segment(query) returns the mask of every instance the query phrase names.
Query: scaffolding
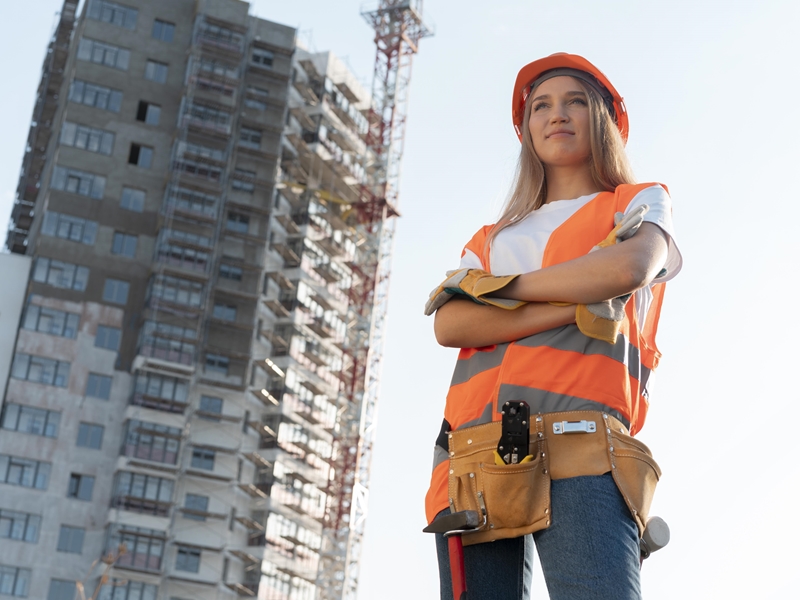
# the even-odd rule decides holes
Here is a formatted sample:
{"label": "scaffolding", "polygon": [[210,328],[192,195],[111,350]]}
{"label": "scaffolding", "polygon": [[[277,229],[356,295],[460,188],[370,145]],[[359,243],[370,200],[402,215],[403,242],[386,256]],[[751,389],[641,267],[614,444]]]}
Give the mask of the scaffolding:
{"label": "scaffolding", "polygon": [[322,599],[351,599],[356,598],[361,550],[368,507],[370,471],[377,416],[377,406],[393,241],[399,196],[400,168],[403,149],[412,58],[417,53],[419,40],[433,33],[422,20],[422,1],[380,0],[378,8],[361,13],[375,31],[376,56],[363,166],[367,176],[360,188],[359,202],[353,205],[359,242],[357,254],[350,266],[360,283],[349,288],[348,335],[343,349],[347,367],[344,373],[331,463],[333,472],[327,492],[328,502],[323,531],[323,542],[317,586]]}

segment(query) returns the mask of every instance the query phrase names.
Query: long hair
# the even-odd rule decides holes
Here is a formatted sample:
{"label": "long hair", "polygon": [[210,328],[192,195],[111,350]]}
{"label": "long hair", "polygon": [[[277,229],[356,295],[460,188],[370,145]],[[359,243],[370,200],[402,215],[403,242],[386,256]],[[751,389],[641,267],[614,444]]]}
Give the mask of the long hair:
{"label": "long hair", "polygon": [[[624,148],[624,143],[612,116],[595,90],[578,79],[572,78],[587,95],[589,110],[591,155],[589,160],[592,179],[599,189],[612,192],[618,185],[635,182],[632,170]],[[547,194],[547,184],[544,165],[536,154],[528,125],[534,94],[532,90],[527,100],[522,123],[522,146],[514,178],[513,189],[501,215],[487,237],[486,246],[490,244],[500,231],[520,221],[544,204]]]}

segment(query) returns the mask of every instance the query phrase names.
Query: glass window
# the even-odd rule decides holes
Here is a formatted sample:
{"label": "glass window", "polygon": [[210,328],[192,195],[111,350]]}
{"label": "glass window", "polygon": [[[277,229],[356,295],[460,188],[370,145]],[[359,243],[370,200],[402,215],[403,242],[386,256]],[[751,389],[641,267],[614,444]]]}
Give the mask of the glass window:
{"label": "glass window", "polygon": [[76,338],[81,315],[35,305],[29,304],[26,309],[21,328],[73,339]]}
{"label": "glass window", "polygon": [[127,302],[130,284],[128,282],[109,278],[105,282],[103,294],[103,300],[117,304],[125,305]]}
{"label": "glass window", "polygon": [[160,83],[166,83],[168,72],[168,65],[160,62],[148,59],[147,61],[144,75],[145,79]]}
{"label": "glass window", "polygon": [[88,268],[48,258],[40,257],[36,259],[33,277],[34,281],[45,283],[56,287],[84,291],[88,280],[89,272]]}
{"label": "glass window", "polygon": [[255,172],[236,168],[231,181],[231,186],[233,189],[247,192],[253,192],[255,188],[255,183],[256,174]]}
{"label": "glass window", "polygon": [[184,518],[193,520],[204,521],[206,520],[206,515],[197,513],[204,513],[208,512],[209,497],[205,496],[187,493],[185,497],[184,509],[188,509],[183,511]]}
{"label": "glass window", "polygon": [[219,275],[221,278],[228,279],[236,281],[242,281],[243,271],[240,267],[238,267],[226,264],[220,264]]}
{"label": "glass window", "polygon": [[88,397],[92,397],[107,400],[110,398],[111,387],[112,383],[112,377],[93,373],[89,373],[85,395]]}
{"label": "glass window", "polygon": [[215,455],[215,451],[209,449],[196,447],[192,449],[191,466],[195,468],[212,471],[214,470]]}
{"label": "glass window", "polygon": [[226,224],[226,228],[229,230],[241,233],[247,233],[249,228],[249,217],[240,213],[228,212],[228,216]]}
{"label": "glass window", "polygon": [[251,59],[253,63],[267,68],[272,68],[274,61],[274,53],[268,50],[258,48],[254,48],[253,50]]}
{"label": "glass window", "polygon": [[2,428],[51,438],[57,438],[60,421],[60,412],[47,410],[13,403],[6,403],[3,410]]}
{"label": "glass window", "polygon": [[145,191],[126,187],[123,187],[120,203],[120,207],[136,212],[142,212],[144,207],[145,197]]}
{"label": "glass window", "polygon": [[85,532],[84,528],[73,527],[65,525],[61,525],[57,546],[57,551],[62,552],[81,554],[82,550]]}
{"label": "glass window", "polygon": [[138,238],[136,235],[131,235],[119,232],[115,232],[112,241],[111,253],[117,255],[133,258],[135,258]]}
{"label": "glass window", "polygon": [[152,279],[149,295],[151,299],[158,298],[164,301],[176,304],[193,307],[200,307],[204,293],[204,287],[202,283],[175,277],[163,275],[157,275]]}
{"label": "glass window", "polygon": [[104,426],[88,423],[81,422],[79,426],[78,436],[76,445],[80,447],[84,447],[92,449],[101,449],[104,430]]}
{"label": "glass window", "polygon": [[60,144],[106,155],[111,155],[113,147],[114,135],[112,132],[66,121],[63,124],[60,137]]}
{"label": "glass window", "polygon": [[160,516],[167,516],[172,498],[174,486],[174,482],[168,479],[154,476],[122,471],[116,475],[113,490],[112,506],[135,512]]}
{"label": "glass window", "polygon": [[81,80],[76,79],[71,83],[69,97],[70,101],[87,105],[114,112],[119,112],[121,107],[122,97],[122,92],[103,86]]}
{"label": "glass window", "polygon": [[121,329],[102,325],[98,325],[95,340],[95,347],[103,348],[115,351],[115,352],[119,350],[121,338]]}
{"label": "glass window", "polygon": [[158,596],[158,586],[128,579],[123,580],[111,578],[108,584],[101,589],[98,600],[157,600]]}
{"label": "glass window", "polygon": [[200,399],[199,408],[199,412],[204,414],[197,415],[201,418],[213,421],[219,421],[221,420],[213,415],[222,415],[223,399],[221,398],[202,395]]}
{"label": "glass window", "polygon": [[206,371],[217,372],[227,375],[229,366],[229,359],[223,355],[209,354],[206,355],[205,368]]}
{"label": "glass window", "polygon": [[53,171],[51,183],[51,188],[54,189],[98,199],[103,197],[106,179],[98,175],[81,171],[75,169],[56,166]]}
{"label": "glass window", "polygon": [[256,149],[260,149],[262,135],[261,131],[245,127],[241,127],[240,132],[239,145],[247,148]]}
{"label": "glass window", "polygon": [[215,304],[213,310],[213,317],[219,319],[229,321],[235,321],[236,319],[237,308],[234,306],[223,304]]}
{"label": "glass window", "polygon": [[152,163],[153,155],[153,148],[133,143],[130,148],[128,163],[136,165],[145,168],[150,168]]}
{"label": "glass window", "polygon": [[123,455],[168,464],[176,464],[180,443],[181,429],[135,420],[129,420]]}
{"label": "glass window", "polygon": [[130,54],[129,50],[87,38],[82,38],[79,43],[77,55],[78,60],[82,60],[99,64],[122,70],[127,70],[129,66]]}
{"label": "glass window", "polygon": [[154,104],[140,100],[138,107],[136,117],[137,120],[152,125],[157,125],[159,122],[161,109],[159,105]]}
{"label": "glass window", "polygon": [[0,483],[24,487],[39,489],[47,489],[51,467],[50,463],[43,462],[7,455],[0,455]]}
{"label": "glass window", "polygon": [[38,383],[60,387],[67,387],[69,375],[70,363],[33,355],[29,355],[21,353],[15,353],[11,374],[12,377]]}
{"label": "glass window", "polygon": [[87,14],[88,18],[101,21],[131,30],[135,30],[138,13],[136,9],[106,0],[90,0],[88,5]]}
{"label": "glass window", "polygon": [[90,501],[92,498],[93,489],[95,478],[87,475],[72,473],[70,476],[67,494],[67,498],[73,498],[81,500]]}
{"label": "glass window", "polygon": [[160,572],[166,537],[166,532],[139,527],[117,524],[111,524],[108,539],[107,551],[116,551],[120,544],[125,544],[128,549],[127,553],[118,558],[116,565],[122,567],[130,567],[140,570],[156,572]]}
{"label": "glass window", "polygon": [[168,43],[173,41],[175,25],[172,23],[156,19],[153,26],[152,35],[154,39],[160,40]]}
{"label": "glass window", "polygon": [[92,221],[51,211],[47,211],[44,217],[41,231],[43,235],[53,236],[78,242],[88,245],[93,245],[95,241],[98,224],[96,221]]}
{"label": "glass window", "polygon": [[38,542],[41,520],[40,516],[29,513],[0,509],[0,538],[33,543]]}
{"label": "glass window", "polygon": [[0,595],[4,595],[20,597],[28,597],[31,576],[31,572],[29,569],[0,565]]}
{"label": "glass window", "polygon": [[199,572],[201,553],[200,549],[182,546],[178,546],[175,568],[177,570],[192,572],[196,573]]}

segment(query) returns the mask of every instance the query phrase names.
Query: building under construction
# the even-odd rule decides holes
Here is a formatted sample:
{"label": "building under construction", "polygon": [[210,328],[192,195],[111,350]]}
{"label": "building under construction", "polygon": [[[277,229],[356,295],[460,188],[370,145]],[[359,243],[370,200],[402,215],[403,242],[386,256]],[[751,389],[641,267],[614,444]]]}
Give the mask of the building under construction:
{"label": "building under construction", "polygon": [[106,600],[198,600],[255,596],[263,600],[355,597],[366,509],[390,255],[411,59],[426,32],[417,2],[384,0],[365,16],[374,29],[377,48],[373,89],[367,92],[337,57],[297,47],[295,29],[248,15],[249,5],[238,0],[87,0],[79,16],[76,0],[66,0],[44,63],[6,245],[9,251],[29,257],[29,274],[18,278],[24,297],[16,337],[3,340],[11,359],[0,419],[0,594],[54,600],[96,597]]}

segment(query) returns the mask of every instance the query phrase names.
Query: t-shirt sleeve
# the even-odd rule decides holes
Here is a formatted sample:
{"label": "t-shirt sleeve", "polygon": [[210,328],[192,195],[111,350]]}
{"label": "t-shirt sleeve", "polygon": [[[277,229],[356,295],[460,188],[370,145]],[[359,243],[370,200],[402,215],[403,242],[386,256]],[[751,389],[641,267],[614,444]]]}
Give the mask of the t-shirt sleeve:
{"label": "t-shirt sleeve", "polygon": [[664,187],[659,184],[655,184],[642,190],[632,199],[625,212],[627,214],[639,206],[646,204],[650,207],[644,217],[644,221],[652,223],[660,227],[668,237],[668,255],[664,265],[666,270],[665,274],[653,280],[653,283],[661,283],[669,280],[676,276],[682,267],[682,257],[676,242],[672,214],[672,205],[670,196]]}

